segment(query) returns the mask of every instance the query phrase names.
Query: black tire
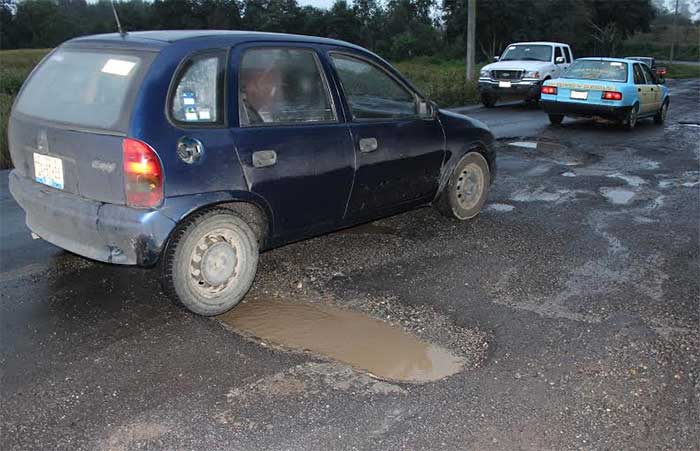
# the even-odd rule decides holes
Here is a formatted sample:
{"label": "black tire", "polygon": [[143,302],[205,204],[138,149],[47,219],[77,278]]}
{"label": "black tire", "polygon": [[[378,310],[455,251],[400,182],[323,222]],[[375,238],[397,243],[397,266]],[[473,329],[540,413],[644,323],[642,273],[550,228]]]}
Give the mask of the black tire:
{"label": "black tire", "polygon": [[560,125],[564,119],[564,115],[560,114],[548,114],[549,120],[552,125]]}
{"label": "black tire", "polygon": [[655,124],[659,125],[663,125],[666,119],[668,111],[669,106],[669,101],[665,100],[662,105],[661,108],[654,117],[653,119]]}
{"label": "black tire", "polygon": [[622,123],[625,130],[630,131],[634,129],[636,125],[638,118],[639,108],[639,104],[635,104],[630,110],[625,118]]}
{"label": "black tire", "polygon": [[437,203],[437,207],[442,214],[448,217],[464,221],[473,218],[478,215],[487,199],[490,186],[490,171],[487,160],[478,152],[473,151],[466,154],[459,162],[454,169],[447,184],[443,190]]}
{"label": "black tire", "polygon": [[161,263],[161,283],[166,294],[176,303],[199,315],[210,316],[221,314],[236,306],[249,290],[254,280],[257,268],[259,250],[257,237],[247,222],[233,211],[218,208],[197,213],[175,231],[168,244]]}
{"label": "black tire", "polygon": [[481,95],[481,101],[484,107],[489,108],[493,108],[496,104],[497,100],[495,96],[488,94],[485,93]]}

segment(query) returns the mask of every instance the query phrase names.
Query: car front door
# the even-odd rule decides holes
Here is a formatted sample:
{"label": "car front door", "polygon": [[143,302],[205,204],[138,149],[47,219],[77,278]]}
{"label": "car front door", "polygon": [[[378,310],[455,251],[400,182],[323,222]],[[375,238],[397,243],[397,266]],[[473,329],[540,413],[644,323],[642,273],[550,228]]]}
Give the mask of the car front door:
{"label": "car front door", "polygon": [[639,100],[639,114],[645,114],[653,110],[654,106],[653,92],[650,85],[647,85],[641,63],[634,63],[633,68],[633,73],[635,88],[637,89]]}
{"label": "car front door", "polygon": [[252,44],[235,47],[232,56],[235,78],[232,84],[237,103],[237,127],[232,130],[237,151],[250,190],[267,201],[272,210],[276,237],[291,237],[311,234],[315,231],[328,229],[343,218],[353,181],[355,158],[352,141],[338,106],[338,97],[329,87],[328,79],[320,55],[313,46],[274,43],[270,44]]}
{"label": "car front door", "polygon": [[368,56],[343,51],[330,53],[330,59],[343,94],[349,129],[352,137],[356,161],[355,179],[346,215],[353,218],[370,217],[381,211],[397,206],[430,201],[436,194],[440,172],[444,157],[444,132],[436,116],[431,114],[419,114],[418,105],[422,99],[380,62]]}

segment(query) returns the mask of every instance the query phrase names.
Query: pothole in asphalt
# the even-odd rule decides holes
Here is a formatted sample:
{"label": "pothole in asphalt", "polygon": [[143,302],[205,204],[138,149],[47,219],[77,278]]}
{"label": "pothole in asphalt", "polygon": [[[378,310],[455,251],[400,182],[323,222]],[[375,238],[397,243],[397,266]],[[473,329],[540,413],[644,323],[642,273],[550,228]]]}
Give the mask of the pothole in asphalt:
{"label": "pothole in asphalt", "polygon": [[635,192],[628,190],[613,188],[604,187],[600,189],[602,195],[608,199],[612,203],[618,205],[627,205],[632,201],[635,196]]}
{"label": "pothole in asphalt", "polygon": [[600,161],[602,157],[596,154],[575,149],[563,144],[547,141],[529,141],[524,140],[520,141],[515,141],[507,142],[509,148],[518,148],[527,151],[523,154],[531,157],[540,157],[561,165],[572,166],[579,166],[592,164]]}
{"label": "pothole in asphalt", "polygon": [[279,298],[261,298],[241,304],[217,318],[242,333],[284,348],[300,351],[306,351],[342,362],[380,379],[418,383],[434,381],[453,375],[464,368],[465,360],[442,347],[429,343],[386,323],[363,314],[324,305],[298,302],[289,302]]}

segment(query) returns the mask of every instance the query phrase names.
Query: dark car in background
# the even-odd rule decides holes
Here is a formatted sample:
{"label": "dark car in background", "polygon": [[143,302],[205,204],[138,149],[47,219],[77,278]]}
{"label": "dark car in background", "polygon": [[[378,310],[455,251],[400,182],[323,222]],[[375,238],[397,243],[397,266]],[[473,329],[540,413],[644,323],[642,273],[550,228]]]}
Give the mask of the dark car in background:
{"label": "dark car in background", "polygon": [[10,191],[26,213],[26,223],[34,234],[69,251],[107,263],[159,267],[165,292],[197,314],[217,315],[235,306],[248,291],[256,274],[258,251],[433,203],[445,214],[464,221],[477,215],[486,199],[495,171],[494,137],[481,122],[438,109],[383,59],[366,50],[340,41],[303,36],[227,31],[160,31],[88,36],[68,41],[50,53],[26,80],[10,116],[9,143],[15,169],[10,174]]}
{"label": "dark car in background", "polygon": [[667,69],[664,67],[658,67],[656,61],[657,60],[653,57],[633,56],[629,56],[624,59],[634,60],[642,62],[648,66],[659,78],[660,80],[664,79],[667,73]]}

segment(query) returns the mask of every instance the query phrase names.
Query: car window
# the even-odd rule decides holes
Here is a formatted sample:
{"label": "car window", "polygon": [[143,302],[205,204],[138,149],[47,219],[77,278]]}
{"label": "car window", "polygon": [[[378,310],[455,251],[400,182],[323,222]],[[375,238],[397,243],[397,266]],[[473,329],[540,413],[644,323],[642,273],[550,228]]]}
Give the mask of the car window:
{"label": "car window", "polygon": [[657,84],[656,78],[650,68],[646,65],[641,66],[645,76],[647,84]]}
{"label": "car window", "polygon": [[205,54],[196,56],[187,61],[177,77],[176,87],[170,102],[171,116],[175,121],[185,124],[215,124],[223,122],[223,85],[225,58],[223,54]]}
{"label": "car window", "polygon": [[575,61],[562,76],[562,78],[579,79],[588,79],[618,82],[626,82],[628,67],[627,63],[611,61],[597,60],[580,59]]}
{"label": "car window", "polygon": [[241,126],[313,123],[329,122],[336,121],[336,117],[326,80],[315,52],[309,49],[281,48],[258,48],[246,51],[241,60],[239,74],[239,116]]}
{"label": "car window", "polygon": [[510,45],[506,50],[500,59],[500,61],[537,61],[552,62],[552,47],[549,45],[529,45],[521,44],[519,45]]}
{"label": "car window", "polygon": [[568,47],[564,47],[564,52],[566,60],[567,63],[571,63],[572,59],[570,50]]}
{"label": "car window", "polygon": [[44,120],[72,124],[83,127],[125,131],[134,96],[140,82],[152,59],[147,53],[104,50],[61,49],[57,50],[42,62],[25,83],[15,107],[16,112]]}
{"label": "car window", "polygon": [[414,95],[383,70],[373,64],[360,59],[344,55],[335,54],[331,56],[332,60],[341,82],[344,93],[354,119],[376,119],[413,117],[417,115],[416,102]]}
{"label": "car window", "polygon": [[646,80],[640,64],[636,63],[633,65],[634,77],[634,84],[637,85],[646,84]]}
{"label": "car window", "polygon": [[555,47],[555,61],[556,63],[556,58],[563,57],[562,51],[560,47]]}

